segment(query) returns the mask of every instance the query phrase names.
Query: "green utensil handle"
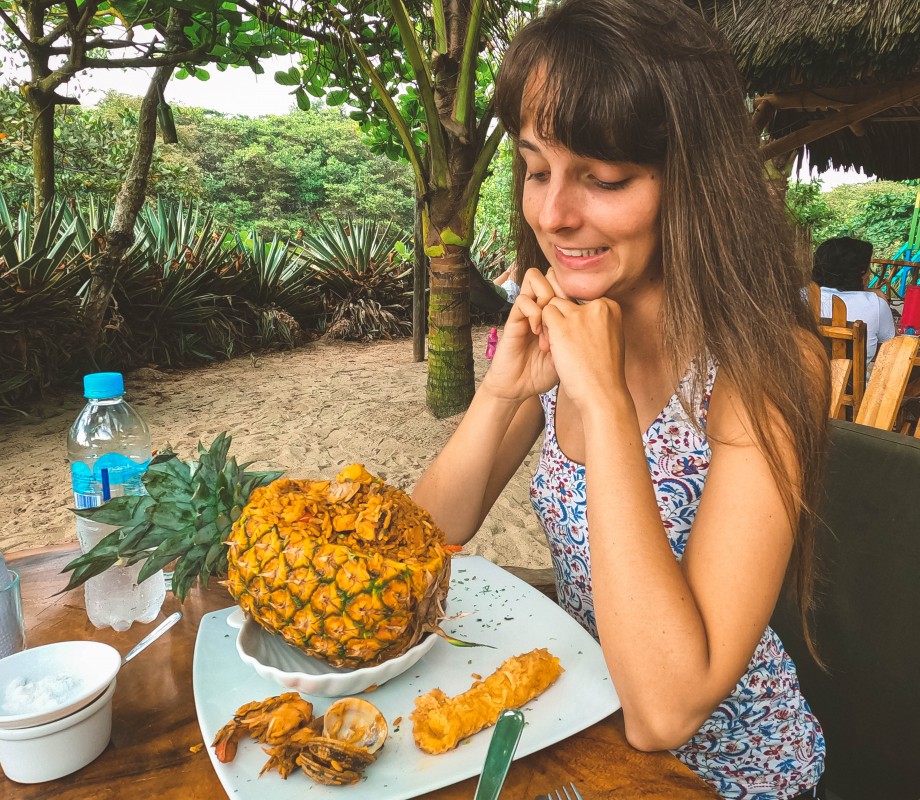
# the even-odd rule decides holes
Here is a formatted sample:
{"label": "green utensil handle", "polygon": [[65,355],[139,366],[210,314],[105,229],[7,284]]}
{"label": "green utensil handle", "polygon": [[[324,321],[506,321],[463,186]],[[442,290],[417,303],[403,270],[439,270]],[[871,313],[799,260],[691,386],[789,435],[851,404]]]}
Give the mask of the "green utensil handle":
{"label": "green utensil handle", "polygon": [[516,709],[509,709],[502,712],[493,732],[482,773],[478,784],[474,800],[497,800],[518,744],[524,725],[524,714]]}

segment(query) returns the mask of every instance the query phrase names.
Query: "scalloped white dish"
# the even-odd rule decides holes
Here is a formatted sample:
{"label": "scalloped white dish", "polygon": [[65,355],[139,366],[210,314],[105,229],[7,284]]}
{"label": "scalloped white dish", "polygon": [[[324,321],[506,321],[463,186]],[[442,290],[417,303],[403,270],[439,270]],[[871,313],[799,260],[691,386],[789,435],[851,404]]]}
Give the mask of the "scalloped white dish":
{"label": "scalloped white dish", "polygon": [[227,617],[227,624],[239,630],[236,641],[236,648],[241,660],[253,668],[260,677],[273,681],[286,689],[321,697],[337,697],[362,693],[372,686],[379,686],[399,675],[419,661],[433,646],[438,636],[431,634],[400,656],[375,666],[358,669],[337,668],[312,657],[290,645],[279,635],[266,631],[238,607]]}

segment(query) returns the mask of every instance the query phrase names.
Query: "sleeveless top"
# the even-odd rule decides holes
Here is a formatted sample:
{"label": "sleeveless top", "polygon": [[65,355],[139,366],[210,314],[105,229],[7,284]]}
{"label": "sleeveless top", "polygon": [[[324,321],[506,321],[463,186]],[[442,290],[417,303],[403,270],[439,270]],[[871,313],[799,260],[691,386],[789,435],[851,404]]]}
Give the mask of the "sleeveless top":
{"label": "sleeveless top", "polygon": [[[697,733],[673,753],[725,798],[753,798],[757,800],[788,800],[813,788],[823,772],[825,749],[824,733],[800,691],[796,669],[775,632],[767,627],[740,681]],[[559,604],[597,639],[591,580],[589,538],[587,525],[585,467],[565,458],[554,435],[557,387],[541,396],[546,421],[544,442],[537,470],[531,484],[531,501],[547,537],[553,561]],[[687,372],[672,398],[642,437],[664,529],[675,557],[680,560],[685,550],[709,468],[711,453],[705,434],[706,415],[717,368],[712,362],[696,396],[689,405],[700,427],[694,427],[680,401],[681,392],[693,387],[694,367]]]}

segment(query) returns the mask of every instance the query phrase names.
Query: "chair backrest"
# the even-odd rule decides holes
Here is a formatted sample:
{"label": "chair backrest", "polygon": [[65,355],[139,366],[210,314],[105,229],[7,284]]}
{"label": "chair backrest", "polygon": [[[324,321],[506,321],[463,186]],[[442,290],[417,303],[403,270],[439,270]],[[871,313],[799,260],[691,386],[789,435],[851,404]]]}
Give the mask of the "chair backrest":
{"label": "chair backrest", "polygon": [[857,320],[852,323],[846,323],[846,307],[842,300],[835,296],[833,300],[833,314],[829,324],[819,323],[819,332],[825,343],[832,366],[832,379],[837,378],[836,384],[832,386],[832,401],[830,411],[830,417],[842,417],[846,415],[855,419],[860,410],[866,389],[866,347],[867,329],[865,321]]}
{"label": "chair backrest", "polygon": [[826,788],[844,800],[916,800],[920,795],[920,494],[920,440],[837,420],[831,421],[831,440],[823,517],[825,529],[819,532],[819,549],[824,576],[813,621],[813,634],[829,672],[821,671],[805,648],[797,613],[785,599],[778,605],[772,623],[797,666],[803,693],[824,728],[827,743]]}
{"label": "chair backrest", "polygon": [[885,430],[892,430],[904,397],[909,396],[920,388],[911,385],[910,380],[913,369],[920,366],[920,358],[917,353],[920,348],[920,339],[912,336],[897,336],[881,344],[874,363],[872,375],[855,419],[858,423]]}

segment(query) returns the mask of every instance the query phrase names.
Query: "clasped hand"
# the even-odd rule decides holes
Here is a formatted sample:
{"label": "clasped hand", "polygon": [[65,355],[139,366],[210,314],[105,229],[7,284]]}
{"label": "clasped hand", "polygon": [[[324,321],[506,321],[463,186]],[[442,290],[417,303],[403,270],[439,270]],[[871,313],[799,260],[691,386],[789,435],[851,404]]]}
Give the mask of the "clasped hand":
{"label": "clasped hand", "polygon": [[483,382],[483,388],[500,398],[520,402],[560,384],[578,408],[582,409],[594,398],[616,386],[625,387],[624,370],[624,348],[620,306],[606,297],[579,304],[565,296],[554,277],[552,269],[544,276],[538,269],[529,269],[525,275],[520,293],[512,308],[493,361]]}

